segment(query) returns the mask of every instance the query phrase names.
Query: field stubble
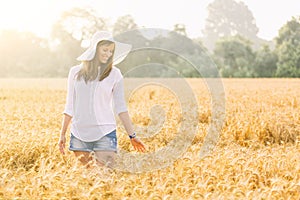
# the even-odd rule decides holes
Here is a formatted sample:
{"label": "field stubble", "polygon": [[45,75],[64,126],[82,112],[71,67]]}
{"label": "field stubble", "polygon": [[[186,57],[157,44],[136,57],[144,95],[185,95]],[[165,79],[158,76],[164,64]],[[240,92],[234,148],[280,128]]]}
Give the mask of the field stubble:
{"label": "field stubble", "polygon": [[[197,121],[190,122],[192,126],[197,126],[197,131],[191,144],[185,152],[176,161],[161,169],[138,174],[105,168],[95,167],[91,170],[85,168],[78,163],[71,152],[67,151],[65,156],[60,155],[57,146],[66,94],[66,79],[0,79],[0,198],[41,199],[300,199],[300,86],[300,79],[223,79],[226,97],[226,117],[219,141],[213,152],[200,160],[199,153],[211,120],[211,99],[204,82],[200,79],[187,79],[197,99],[198,105],[191,104],[190,99],[180,103],[176,96],[185,94],[175,94],[166,88],[155,85],[148,85],[135,92],[128,101],[128,106],[131,117],[148,149],[147,153],[154,152],[167,146],[169,142],[173,140],[183,121],[181,110],[182,106],[193,112],[198,109]],[[118,145],[120,149],[130,152],[133,150],[123,128],[118,120]],[[128,78],[125,82],[125,88],[135,87],[136,80]],[[171,83],[176,85],[176,79],[170,79]],[[67,144],[69,138],[67,133]]]}

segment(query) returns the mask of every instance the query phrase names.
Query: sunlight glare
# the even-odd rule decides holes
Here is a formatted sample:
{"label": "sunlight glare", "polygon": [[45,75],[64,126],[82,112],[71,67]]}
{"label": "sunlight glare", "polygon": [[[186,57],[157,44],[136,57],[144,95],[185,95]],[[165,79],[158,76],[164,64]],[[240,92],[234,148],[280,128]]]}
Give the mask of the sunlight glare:
{"label": "sunlight glare", "polygon": [[1,1],[2,6],[0,8],[0,29],[14,29],[20,31],[31,31],[40,36],[46,36],[49,34],[51,27],[49,24],[52,24],[54,20],[52,19],[58,17],[60,13],[59,9],[52,9],[50,4],[45,1],[28,0],[24,1],[11,0],[9,1]]}

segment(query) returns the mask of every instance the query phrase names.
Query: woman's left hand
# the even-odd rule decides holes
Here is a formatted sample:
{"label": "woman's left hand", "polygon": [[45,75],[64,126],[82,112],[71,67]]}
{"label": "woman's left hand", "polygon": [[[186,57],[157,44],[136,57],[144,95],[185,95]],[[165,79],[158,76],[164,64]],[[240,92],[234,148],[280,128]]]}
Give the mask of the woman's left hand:
{"label": "woman's left hand", "polygon": [[140,152],[145,152],[146,149],[145,148],[144,144],[137,138],[133,138],[131,139],[130,139],[132,146],[133,144],[134,149]]}
{"label": "woman's left hand", "polygon": [[66,140],[65,135],[61,135],[58,143],[59,149],[62,155],[63,154],[64,155],[65,154],[64,150],[65,148]]}

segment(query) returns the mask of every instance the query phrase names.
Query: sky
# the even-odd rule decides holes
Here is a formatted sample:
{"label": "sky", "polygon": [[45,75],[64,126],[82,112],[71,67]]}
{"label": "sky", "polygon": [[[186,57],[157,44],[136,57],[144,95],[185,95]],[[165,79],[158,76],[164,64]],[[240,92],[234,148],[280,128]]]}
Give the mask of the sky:
{"label": "sky", "polygon": [[[15,29],[21,31],[30,31],[41,37],[48,37],[53,23],[58,20],[62,12],[73,7],[92,8],[96,10],[100,16],[108,20],[108,24],[113,24],[118,17],[130,14],[135,20],[138,26],[148,28],[160,28],[169,30],[173,29],[174,24],[179,23],[185,24],[188,37],[193,38],[201,37],[201,32],[204,28],[207,15],[207,6],[214,0],[186,0],[182,1],[166,0],[103,0],[0,0],[1,4],[0,11],[0,29]],[[292,19],[292,16],[300,16],[300,5],[299,0],[279,0],[275,1],[267,0],[240,0],[246,4],[252,13],[256,21],[259,31],[258,36],[267,40],[271,40],[278,35],[278,31],[287,21]]]}

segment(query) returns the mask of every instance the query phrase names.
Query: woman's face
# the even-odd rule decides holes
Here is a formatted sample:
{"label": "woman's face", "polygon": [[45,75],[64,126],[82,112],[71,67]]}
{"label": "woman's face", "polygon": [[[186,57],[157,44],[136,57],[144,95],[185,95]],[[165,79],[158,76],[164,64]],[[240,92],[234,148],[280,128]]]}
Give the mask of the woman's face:
{"label": "woman's face", "polygon": [[102,63],[107,63],[108,59],[112,56],[114,49],[114,43],[110,43],[112,44],[104,44],[99,46],[98,49],[98,58],[101,64]]}

